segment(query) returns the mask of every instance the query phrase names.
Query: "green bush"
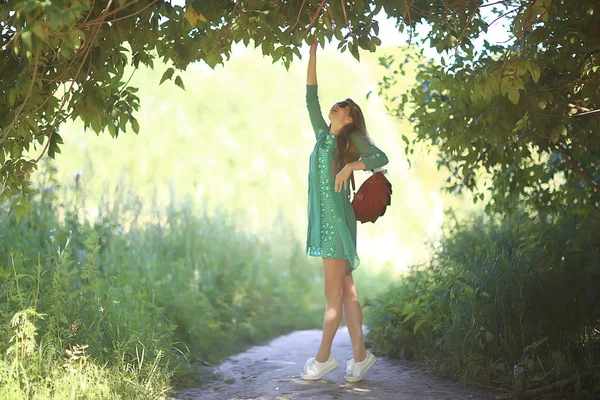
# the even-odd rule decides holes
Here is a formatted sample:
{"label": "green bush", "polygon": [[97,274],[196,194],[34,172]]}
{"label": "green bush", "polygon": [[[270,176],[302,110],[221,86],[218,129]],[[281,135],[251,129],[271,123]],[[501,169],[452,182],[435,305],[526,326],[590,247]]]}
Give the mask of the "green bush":
{"label": "green bush", "polygon": [[583,220],[575,214],[551,221],[534,220],[523,215],[510,219],[492,220],[479,217],[469,224],[457,224],[449,236],[443,240],[428,268],[414,268],[401,282],[373,301],[365,318],[370,328],[368,335],[374,346],[392,356],[425,360],[440,371],[466,382],[503,385],[520,391],[585,372],[597,373],[600,355],[600,225],[596,219]]}
{"label": "green bush", "polygon": [[318,327],[322,318],[320,269],[304,257],[302,246],[287,229],[284,220],[277,221],[277,227],[263,235],[239,228],[240,219],[224,212],[199,211],[191,202],[172,203],[166,211],[144,203],[133,194],[121,189],[113,199],[104,199],[94,219],[87,218],[85,195],[82,191],[62,190],[51,179],[33,199],[32,208],[25,220],[6,215],[6,204],[0,217],[0,398],[165,398],[172,384],[183,384],[196,375],[201,361],[213,363],[245,347],[293,329]]}

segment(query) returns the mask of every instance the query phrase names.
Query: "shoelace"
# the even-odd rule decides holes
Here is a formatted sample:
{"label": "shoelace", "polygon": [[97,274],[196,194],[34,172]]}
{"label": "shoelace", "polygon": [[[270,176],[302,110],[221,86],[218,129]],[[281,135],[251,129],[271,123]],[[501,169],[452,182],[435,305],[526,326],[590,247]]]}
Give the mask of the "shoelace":
{"label": "shoelace", "polygon": [[309,359],[305,364],[305,372],[308,373],[315,373],[315,360],[313,359]]}
{"label": "shoelace", "polygon": [[346,375],[350,376],[353,375],[353,370],[355,362],[352,358],[351,360],[348,361],[346,371]]}

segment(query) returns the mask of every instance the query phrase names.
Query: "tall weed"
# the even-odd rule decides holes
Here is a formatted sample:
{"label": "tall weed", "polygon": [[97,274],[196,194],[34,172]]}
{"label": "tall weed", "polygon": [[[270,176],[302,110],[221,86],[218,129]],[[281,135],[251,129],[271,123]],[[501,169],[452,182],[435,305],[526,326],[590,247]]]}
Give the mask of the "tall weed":
{"label": "tall weed", "polygon": [[61,188],[49,175],[32,201],[33,208],[26,219],[18,220],[3,213],[0,217],[0,398],[116,398],[141,399],[166,397],[172,385],[179,385],[196,378],[198,367],[204,362],[213,363],[253,343],[257,343],[289,330],[319,326],[322,315],[320,270],[312,260],[305,258],[300,244],[281,219],[272,232],[258,233],[243,230],[242,220],[223,211],[198,210],[198,205],[185,201],[173,202],[166,210],[144,203],[134,194],[122,188],[105,198],[91,219],[82,187]]}
{"label": "tall weed", "polygon": [[[471,223],[458,224],[445,240],[428,267],[416,267],[401,282],[373,301],[365,318],[370,328],[368,336],[376,346],[392,356],[424,359],[442,372],[466,382],[503,385],[520,391],[587,372],[597,373],[600,357],[600,226],[595,219],[582,220],[576,215],[566,215],[554,221],[533,220],[524,215],[511,219],[496,220],[479,217]],[[593,391],[593,385],[586,390]]]}

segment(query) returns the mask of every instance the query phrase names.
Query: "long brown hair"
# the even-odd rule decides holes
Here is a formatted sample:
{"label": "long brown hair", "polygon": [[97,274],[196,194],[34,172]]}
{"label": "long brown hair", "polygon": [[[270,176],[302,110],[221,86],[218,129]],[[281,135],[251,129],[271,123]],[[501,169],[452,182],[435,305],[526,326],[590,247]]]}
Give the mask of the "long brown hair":
{"label": "long brown hair", "polygon": [[358,150],[352,144],[350,139],[353,132],[356,132],[370,141],[366,128],[364,117],[361,109],[352,99],[348,98],[346,100],[350,105],[350,117],[352,118],[352,122],[344,127],[342,131],[336,136],[337,144],[337,150],[333,164],[333,171],[334,175],[344,166],[355,159]]}

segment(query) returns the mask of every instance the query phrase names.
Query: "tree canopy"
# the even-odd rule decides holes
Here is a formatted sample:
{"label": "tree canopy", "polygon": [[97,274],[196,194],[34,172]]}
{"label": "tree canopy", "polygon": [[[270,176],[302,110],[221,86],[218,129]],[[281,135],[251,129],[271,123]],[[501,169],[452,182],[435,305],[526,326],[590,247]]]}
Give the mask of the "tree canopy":
{"label": "tree canopy", "polygon": [[[446,189],[459,192],[465,188],[475,193],[474,201],[489,199],[487,210],[509,211],[522,204],[542,215],[556,215],[566,208],[575,208],[582,214],[599,211],[600,192],[600,3],[593,1],[577,1],[536,0],[486,3],[471,12],[467,23],[485,32],[489,25],[482,21],[505,19],[511,36],[498,44],[485,41],[477,49],[471,44],[478,34],[467,35],[468,28],[456,30],[449,21],[447,33],[430,34],[438,51],[447,55],[441,62],[428,61],[421,55],[408,54],[406,60],[380,59],[391,72],[380,83],[380,94],[386,97],[390,113],[414,122],[416,138],[411,142],[404,136],[408,148],[418,141],[433,145],[440,149],[439,165],[450,169]],[[397,91],[396,77],[418,62],[415,85],[402,94]]]}
{"label": "tree canopy", "polygon": [[[404,114],[411,98],[410,118],[416,122],[417,139],[441,146],[441,164],[452,168],[451,187],[477,189],[476,171],[482,167],[493,173],[496,199],[530,190],[542,202],[552,202],[558,192],[544,186],[559,171],[563,172],[578,200],[587,201],[598,192],[598,97],[599,5],[593,0],[574,2],[551,0],[494,1],[394,0],[308,0],[286,1],[262,0],[194,0],[181,7],[162,0],[104,0],[18,0],[0,4],[0,183],[3,187],[0,199],[13,198],[11,209],[21,214],[27,207],[28,178],[44,153],[52,157],[60,150],[59,125],[67,119],[81,119],[86,128],[118,136],[129,124],[135,133],[140,129],[134,115],[140,106],[135,87],[130,86],[127,66],[152,65],[157,58],[170,65],[160,81],[170,80],[184,89],[184,84],[177,71],[185,70],[190,63],[202,60],[212,67],[229,59],[233,42],[259,46],[266,55],[287,66],[300,55],[299,48],[313,31],[323,44],[337,38],[340,51],[348,50],[359,60],[359,49],[372,51],[381,43],[376,16],[382,11],[412,33],[417,24],[428,24],[429,32],[415,39],[421,44],[429,43],[441,53],[453,54],[447,65],[421,60],[417,77],[420,84],[398,99],[393,93],[394,73],[382,81],[381,91],[390,101],[392,113]],[[508,21],[514,37],[509,43],[486,43],[477,51],[472,42],[497,21]],[[552,156],[542,163],[531,162],[541,152]],[[390,72],[403,73],[389,58]]]}

